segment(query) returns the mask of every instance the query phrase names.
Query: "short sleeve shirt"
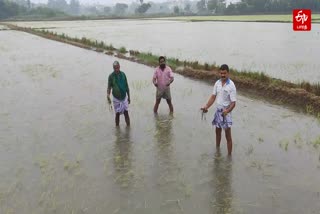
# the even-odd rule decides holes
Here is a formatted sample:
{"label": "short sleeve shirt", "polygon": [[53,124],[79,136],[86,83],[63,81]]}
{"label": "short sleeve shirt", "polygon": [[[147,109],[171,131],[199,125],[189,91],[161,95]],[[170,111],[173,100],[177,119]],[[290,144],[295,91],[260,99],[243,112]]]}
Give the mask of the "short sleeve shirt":
{"label": "short sleeve shirt", "polygon": [[222,86],[222,81],[220,80],[216,81],[216,82],[213,89],[213,95],[217,96],[216,97],[216,100],[218,107],[223,108],[228,107],[231,103],[236,101],[236,88],[234,83],[231,79],[227,79],[226,83]]}
{"label": "short sleeve shirt", "polygon": [[168,66],[167,65],[163,71],[162,71],[158,65],[154,73],[153,79],[154,77],[157,81],[157,82],[159,89],[163,89],[162,90],[167,88],[167,84],[169,84],[171,80],[171,79],[175,78],[173,77],[173,73],[170,67]]}

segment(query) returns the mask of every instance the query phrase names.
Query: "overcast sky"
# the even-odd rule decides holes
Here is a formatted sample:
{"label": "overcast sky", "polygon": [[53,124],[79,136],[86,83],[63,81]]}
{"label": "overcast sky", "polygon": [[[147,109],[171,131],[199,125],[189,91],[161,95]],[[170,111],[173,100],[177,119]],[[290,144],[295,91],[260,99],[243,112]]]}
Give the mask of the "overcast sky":
{"label": "overcast sky", "polygon": [[[97,4],[110,5],[114,5],[117,3],[124,3],[129,4],[133,2],[141,2],[138,0],[79,0],[81,4],[87,4],[85,5],[92,4]],[[156,3],[163,2],[174,1],[172,2],[179,1],[185,1],[183,0],[144,0],[144,2],[148,2],[151,1]],[[36,3],[46,3],[49,1],[47,0],[31,0],[31,2]],[[238,2],[241,0],[226,0],[227,4],[231,2]],[[200,1],[198,0],[188,0],[191,1]],[[71,1],[69,0],[65,0],[69,3]]]}
{"label": "overcast sky", "polygon": [[[121,3],[125,3],[129,4],[133,2],[140,2],[137,0],[79,0],[81,4],[112,4]],[[31,2],[36,3],[47,3],[48,0],[31,0]],[[154,2],[164,2],[169,0],[145,0],[145,2],[151,1]],[[65,0],[68,2],[70,2],[70,0]]]}

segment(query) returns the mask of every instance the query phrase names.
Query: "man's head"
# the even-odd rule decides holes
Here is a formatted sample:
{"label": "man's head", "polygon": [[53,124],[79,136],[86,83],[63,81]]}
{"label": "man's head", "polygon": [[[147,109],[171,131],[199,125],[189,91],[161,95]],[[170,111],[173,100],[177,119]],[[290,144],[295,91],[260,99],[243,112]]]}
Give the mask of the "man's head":
{"label": "man's head", "polygon": [[113,66],[113,68],[115,72],[119,72],[120,70],[120,63],[118,61],[114,61]]}
{"label": "man's head", "polygon": [[229,69],[228,65],[224,64],[220,66],[219,70],[220,74],[220,78],[224,81],[228,78],[229,78]]}
{"label": "man's head", "polygon": [[159,59],[159,65],[161,69],[164,69],[166,66],[166,61],[164,56],[160,56]]}

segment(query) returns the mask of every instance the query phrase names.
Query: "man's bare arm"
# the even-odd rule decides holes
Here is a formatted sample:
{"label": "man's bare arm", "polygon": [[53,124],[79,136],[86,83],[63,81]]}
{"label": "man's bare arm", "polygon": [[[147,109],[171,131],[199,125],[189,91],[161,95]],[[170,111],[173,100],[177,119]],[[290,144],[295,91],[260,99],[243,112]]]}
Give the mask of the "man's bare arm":
{"label": "man's bare arm", "polygon": [[212,94],[209,99],[207,103],[202,109],[207,110],[211,107],[214,102],[216,98],[216,97],[217,96]]}

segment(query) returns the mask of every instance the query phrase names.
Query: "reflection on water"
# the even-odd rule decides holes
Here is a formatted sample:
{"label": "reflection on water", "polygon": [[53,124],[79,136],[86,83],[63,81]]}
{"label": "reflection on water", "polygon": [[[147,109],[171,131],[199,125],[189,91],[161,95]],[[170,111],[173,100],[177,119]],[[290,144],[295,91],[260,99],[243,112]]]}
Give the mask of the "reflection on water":
{"label": "reflection on water", "polygon": [[130,139],[130,131],[131,131],[130,127],[126,127],[123,131],[118,127],[116,128],[115,129],[115,136],[116,138],[114,144],[114,155],[113,159],[114,167],[114,181],[122,187],[130,187],[132,184],[134,173],[133,175],[132,168],[132,160],[131,145],[132,143]]}
{"label": "reflection on water", "polygon": [[155,129],[156,131],[154,136],[156,139],[159,147],[162,147],[163,145],[168,146],[171,144],[172,136],[173,138],[172,127],[172,123],[173,117],[172,115],[164,116],[156,114],[155,117]]}
{"label": "reflection on water", "polygon": [[155,125],[155,131],[154,135],[155,143],[155,155],[153,172],[153,176],[161,193],[160,196],[160,200],[163,200],[163,205],[167,211],[177,212],[178,207],[175,204],[175,200],[180,197],[178,192],[180,191],[182,179],[181,170],[180,166],[177,159],[175,146],[173,131],[173,117],[169,115],[155,115],[154,119]]}
{"label": "reflection on water", "polygon": [[155,165],[159,166],[157,171],[158,175],[158,182],[161,184],[165,184],[169,182],[169,180],[173,180],[174,174],[173,176],[175,166],[174,155],[174,147],[172,144],[172,136],[173,138],[172,129],[172,118],[170,117],[165,116],[161,115],[155,115],[154,119],[155,125],[155,131],[154,136],[156,143],[156,161]]}
{"label": "reflection on water", "polygon": [[217,150],[216,155],[215,153],[212,171],[213,179],[212,183],[214,191],[213,196],[212,206],[214,207],[214,213],[231,213],[232,209],[232,164],[231,157],[226,157],[226,158],[221,156],[220,150]]}

